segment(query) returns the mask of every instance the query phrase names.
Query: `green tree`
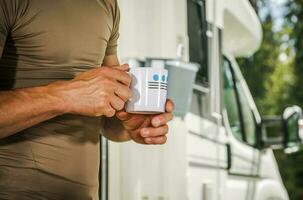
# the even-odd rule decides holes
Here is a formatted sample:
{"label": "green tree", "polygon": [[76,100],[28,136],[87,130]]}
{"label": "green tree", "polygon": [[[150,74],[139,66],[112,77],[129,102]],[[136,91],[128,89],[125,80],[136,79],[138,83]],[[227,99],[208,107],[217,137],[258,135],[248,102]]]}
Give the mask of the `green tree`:
{"label": "green tree", "polygon": [[[269,11],[262,21],[264,36],[263,42],[260,49],[255,55],[250,58],[239,60],[240,67],[256,101],[257,106],[263,115],[281,114],[283,109],[287,106],[294,104],[300,105],[303,108],[303,42],[302,37],[303,37],[303,0],[289,0],[286,7],[289,11],[285,17],[285,25],[278,30],[274,29],[275,18],[274,20]],[[301,151],[294,154],[288,155],[281,151],[276,151],[275,154],[277,158],[281,174],[286,187],[289,193],[291,200],[303,200],[303,152]],[[262,1],[261,7],[270,7],[271,1]],[[280,60],[281,55],[287,55],[287,60]]]}
{"label": "green tree", "polygon": [[303,0],[289,0],[289,2],[287,5],[289,9],[289,11],[286,17],[287,21],[286,20],[285,25],[288,27],[293,31],[290,33],[290,43],[293,44],[293,47],[295,51],[294,64],[294,73],[296,74],[294,82],[295,82],[294,86],[293,87],[292,94],[291,94],[293,98],[295,103],[303,107],[303,77],[302,79],[303,73],[303,42],[302,38],[303,34]]}
{"label": "green tree", "polygon": [[[282,99],[280,95],[281,94],[286,92],[282,90],[287,90],[287,84],[285,84],[283,80],[287,80],[282,72],[286,72],[285,67],[279,60],[281,42],[278,34],[273,31],[273,27],[274,25],[272,16],[269,13],[262,22],[264,35],[262,44],[260,49],[252,57],[240,59],[238,60],[240,67],[254,97],[257,105],[262,115],[277,114],[280,110],[272,109],[277,107],[274,105],[279,102],[279,104],[283,102],[286,99],[285,94]],[[283,82],[276,82],[277,79]],[[278,83],[279,86],[275,85]],[[272,98],[274,96],[277,98]]]}
{"label": "green tree", "polygon": [[[285,27],[291,30],[289,40],[289,44],[291,44],[293,49],[295,53],[293,61],[294,81],[290,95],[292,102],[302,107],[303,107],[303,43],[302,39],[303,33],[303,23],[302,25],[303,17],[303,0],[289,0],[287,6],[289,11],[286,16]],[[301,151],[295,154],[289,155],[284,157],[279,153],[279,166],[280,164],[281,173],[283,177],[286,182],[286,186],[290,194],[291,199],[298,200],[303,200],[303,152]],[[281,170],[286,169],[288,170]]]}

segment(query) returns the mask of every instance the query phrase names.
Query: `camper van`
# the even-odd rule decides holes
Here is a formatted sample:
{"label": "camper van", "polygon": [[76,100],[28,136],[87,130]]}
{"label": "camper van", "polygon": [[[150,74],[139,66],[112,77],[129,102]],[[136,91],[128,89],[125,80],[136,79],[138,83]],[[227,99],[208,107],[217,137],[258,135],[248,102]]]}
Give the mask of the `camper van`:
{"label": "camper van", "polygon": [[[199,67],[191,93],[187,98],[189,103],[185,105],[178,104],[178,99],[175,100],[177,105],[185,108],[186,112],[177,114],[169,125],[170,129],[167,144],[160,146],[151,146],[141,145],[130,142],[119,144],[102,139],[101,147],[102,157],[100,173],[100,199],[105,200],[289,200],[288,194],[282,181],[272,148],[282,148],[289,153],[296,151],[301,143],[299,135],[298,121],[301,117],[301,109],[295,106],[287,108],[279,117],[260,116],[252,96],[238,66],[236,58],[251,56],[260,46],[262,39],[262,30],[260,22],[254,9],[248,0],[119,0],[121,14],[119,54],[122,62],[132,59],[136,59],[143,62],[149,59],[171,60],[175,59],[184,63],[197,63]],[[183,90],[176,90],[179,97],[184,97]],[[177,80],[184,75],[180,74],[170,78]]]}

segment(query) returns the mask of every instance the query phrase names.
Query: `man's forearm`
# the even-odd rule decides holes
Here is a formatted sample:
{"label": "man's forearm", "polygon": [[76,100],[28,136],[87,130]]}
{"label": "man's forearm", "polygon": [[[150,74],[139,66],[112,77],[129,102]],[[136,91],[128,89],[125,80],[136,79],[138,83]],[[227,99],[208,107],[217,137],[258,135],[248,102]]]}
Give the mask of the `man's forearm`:
{"label": "man's forearm", "polygon": [[59,98],[51,94],[50,87],[46,86],[44,87],[40,87],[21,89],[9,91],[0,91],[0,139],[14,134],[37,124],[55,117],[59,115],[64,114],[62,102]]}
{"label": "man's forearm", "polygon": [[131,139],[129,134],[124,128],[120,120],[115,117],[111,118],[104,118],[103,121],[102,135],[108,139],[112,141],[119,142],[123,142],[128,141]]}

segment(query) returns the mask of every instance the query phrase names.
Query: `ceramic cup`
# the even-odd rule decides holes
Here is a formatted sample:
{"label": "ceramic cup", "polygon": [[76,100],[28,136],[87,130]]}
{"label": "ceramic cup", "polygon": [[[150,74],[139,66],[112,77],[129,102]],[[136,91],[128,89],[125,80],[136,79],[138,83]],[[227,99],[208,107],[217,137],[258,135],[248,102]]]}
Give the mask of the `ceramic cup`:
{"label": "ceramic cup", "polygon": [[130,72],[132,79],[131,87],[132,95],[131,99],[127,102],[126,107],[126,112],[130,113],[145,114],[154,114],[161,113],[165,112],[165,106],[167,98],[168,78],[168,71],[165,69],[149,67],[131,67]]}

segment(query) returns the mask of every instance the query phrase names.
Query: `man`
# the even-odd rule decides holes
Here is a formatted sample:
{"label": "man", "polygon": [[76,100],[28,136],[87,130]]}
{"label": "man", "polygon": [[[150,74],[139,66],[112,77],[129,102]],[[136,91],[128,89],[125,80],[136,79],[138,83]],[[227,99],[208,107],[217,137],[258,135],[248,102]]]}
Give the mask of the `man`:
{"label": "man", "polygon": [[123,111],[125,103],[131,96],[129,86],[131,81],[130,77],[126,72],[129,66],[125,65],[120,66],[117,57],[117,44],[119,25],[119,10],[116,0],[62,0],[58,1],[40,0],[0,0],[0,60],[0,195],[0,199],[32,199],[75,200],[97,199],[98,193],[99,145],[99,134],[102,127],[102,134],[111,140],[119,142],[131,140],[141,144],[165,144],[168,131],[167,122],[172,119],[173,103],[168,101],[166,107],[167,112],[158,116],[138,115],[132,115]]}

